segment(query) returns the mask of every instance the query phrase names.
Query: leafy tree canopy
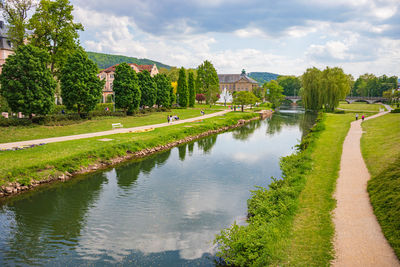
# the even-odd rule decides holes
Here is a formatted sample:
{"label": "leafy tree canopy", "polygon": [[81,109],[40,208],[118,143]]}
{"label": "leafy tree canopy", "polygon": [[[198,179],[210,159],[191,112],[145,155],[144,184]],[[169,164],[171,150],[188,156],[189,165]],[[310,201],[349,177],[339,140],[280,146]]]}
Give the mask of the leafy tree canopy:
{"label": "leafy tree canopy", "polygon": [[140,105],[144,108],[146,106],[151,107],[155,104],[156,100],[157,86],[154,80],[151,76],[149,72],[145,70],[139,73],[138,72],[139,88],[141,91],[141,101]]}
{"label": "leafy tree canopy", "polygon": [[71,111],[76,104],[78,113],[84,112],[88,112],[94,109],[101,98],[104,82],[97,77],[98,69],[95,63],[88,58],[84,50],[81,47],[69,56],[61,71],[60,82],[61,80],[61,95],[63,100],[63,104]]}
{"label": "leafy tree canopy", "polygon": [[216,71],[212,63],[211,62],[206,60],[198,67],[196,83],[196,92],[205,94],[207,104],[211,104],[216,102],[218,100],[217,95],[219,92],[219,79]]}
{"label": "leafy tree canopy", "polygon": [[0,2],[0,7],[3,11],[3,15],[8,25],[7,36],[9,40],[10,40],[14,47],[17,47],[24,44],[24,42],[27,37],[28,19],[27,21],[28,16],[28,12],[34,7],[34,0],[4,0]]}
{"label": "leafy tree canopy", "polygon": [[303,74],[302,79],[303,89],[302,87],[301,93],[302,99],[306,109],[315,110],[319,110],[325,107],[325,110],[332,111],[338,106],[340,100],[345,98],[350,92],[352,82],[350,76],[345,74],[342,69],[337,67],[331,68],[327,67],[323,72],[314,67],[309,69]]}
{"label": "leafy tree canopy", "polygon": [[6,100],[12,111],[17,112],[21,112],[26,115],[31,116],[32,113],[37,114],[48,114],[51,110],[54,104],[54,96],[56,83],[47,67],[50,59],[49,55],[44,51],[31,45],[22,45],[17,48],[14,55],[10,55],[7,59],[2,71],[0,78],[1,88],[1,93]]}
{"label": "leafy tree canopy", "polygon": [[183,107],[187,107],[189,102],[189,95],[187,82],[186,77],[186,72],[184,68],[182,67],[179,72],[179,75],[177,87],[177,99],[179,106]]}
{"label": "leafy tree canopy", "polygon": [[242,113],[245,105],[253,105],[259,100],[252,92],[244,91],[238,91],[234,96],[233,100],[233,104],[238,105],[242,106],[241,107]]}
{"label": "leafy tree canopy", "polygon": [[294,76],[279,76],[277,79],[278,82],[281,87],[283,87],[283,94],[287,96],[297,96],[299,93],[301,86],[301,81],[298,77]]}
{"label": "leafy tree canopy", "polygon": [[74,23],[72,13],[73,7],[68,0],[41,0],[35,13],[29,21],[29,26],[33,33],[30,38],[31,44],[48,51],[51,57],[50,69],[54,75],[61,69],[69,55],[76,49],[78,48],[78,37],[79,39],[78,31],[83,30],[83,26],[79,23]]}
{"label": "leafy tree canopy", "polygon": [[167,76],[164,74],[157,74],[154,78],[155,81],[157,86],[157,96],[156,103],[159,108],[161,106],[166,107],[170,107],[171,105],[171,101],[170,96],[172,88],[171,83]]}
{"label": "leafy tree canopy", "polygon": [[281,104],[281,103],[285,98],[286,97],[282,94],[283,92],[283,87],[279,85],[277,81],[275,80],[271,80],[270,82],[266,83],[263,85],[266,99],[273,104],[273,108],[279,107]]}
{"label": "leafy tree canopy", "polygon": [[140,104],[141,97],[141,93],[139,89],[137,73],[126,63],[122,63],[116,67],[116,69],[113,84],[113,90],[115,93],[115,104],[117,108],[121,108],[125,111],[129,110],[131,112],[138,109]]}
{"label": "leafy tree canopy", "polygon": [[195,82],[194,75],[192,71],[189,72],[188,81],[189,99],[189,105],[190,107],[194,107],[195,103],[196,92],[195,91]]}

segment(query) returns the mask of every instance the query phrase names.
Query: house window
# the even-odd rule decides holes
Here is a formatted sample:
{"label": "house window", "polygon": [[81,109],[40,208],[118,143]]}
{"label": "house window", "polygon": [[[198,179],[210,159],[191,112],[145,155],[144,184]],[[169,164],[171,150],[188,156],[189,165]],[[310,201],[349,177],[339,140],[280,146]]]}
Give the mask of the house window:
{"label": "house window", "polygon": [[110,78],[113,79],[114,79],[114,74],[110,74]]}
{"label": "house window", "polygon": [[110,90],[113,90],[113,83],[110,83]]}

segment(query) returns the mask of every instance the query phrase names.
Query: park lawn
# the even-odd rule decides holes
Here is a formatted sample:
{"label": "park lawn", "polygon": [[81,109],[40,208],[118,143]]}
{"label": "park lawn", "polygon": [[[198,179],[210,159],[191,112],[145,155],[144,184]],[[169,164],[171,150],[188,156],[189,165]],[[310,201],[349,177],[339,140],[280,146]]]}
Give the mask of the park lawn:
{"label": "park lawn", "polygon": [[[46,179],[48,175],[63,172],[73,172],[78,170],[83,166],[87,166],[96,162],[110,159],[114,157],[126,155],[127,151],[135,152],[144,149],[166,144],[186,137],[191,135],[195,135],[212,129],[216,129],[234,124],[240,119],[248,119],[258,115],[250,113],[233,112],[224,115],[215,117],[198,122],[187,123],[154,129],[153,131],[141,133],[131,133],[121,134],[69,141],[48,144],[24,150],[12,151],[4,151],[0,152],[0,186],[9,182],[19,182],[28,185],[31,179]],[[113,140],[107,142],[103,142],[98,139],[108,138]]]}
{"label": "park lawn", "polygon": [[334,257],[333,246],[334,226],[332,220],[332,212],[335,207],[336,203],[333,196],[336,186],[336,181],[339,175],[341,155],[344,140],[350,127],[350,123],[353,119],[354,114],[326,114],[325,125],[325,129],[321,134],[313,146],[311,156],[313,164],[313,168],[307,177],[306,184],[300,195],[298,210],[295,216],[293,224],[293,231],[288,242],[288,246],[284,252],[286,255],[284,265],[295,266],[328,266]]}
{"label": "park lawn", "polygon": [[341,102],[338,107],[339,109],[343,109],[348,111],[367,112],[379,112],[380,108],[381,109],[385,110],[385,107],[383,105],[379,104],[370,104],[363,102],[357,102],[350,104],[345,103],[347,102]]}
{"label": "park lawn", "polygon": [[1,127],[0,136],[0,143],[4,143],[21,141],[55,137],[72,135],[95,132],[110,130],[112,129],[111,124],[114,123],[121,123],[126,128],[162,123],[167,121],[167,115],[176,115],[181,119],[186,119],[200,116],[200,110],[203,109],[206,113],[213,113],[222,110],[223,107],[202,108],[196,107],[197,108],[179,109],[174,109],[168,112],[157,112],[146,114],[139,116],[113,117],[100,117],[70,125],[62,126],[42,126],[38,125],[32,126]]}
{"label": "park lawn", "polygon": [[374,211],[379,223],[386,238],[394,250],[400,260],[400,114],[387,114],[387,115],[366,121],[362,125],[364,132],[361,141],[362,154],[372,178],[368,183],[368,190]]}

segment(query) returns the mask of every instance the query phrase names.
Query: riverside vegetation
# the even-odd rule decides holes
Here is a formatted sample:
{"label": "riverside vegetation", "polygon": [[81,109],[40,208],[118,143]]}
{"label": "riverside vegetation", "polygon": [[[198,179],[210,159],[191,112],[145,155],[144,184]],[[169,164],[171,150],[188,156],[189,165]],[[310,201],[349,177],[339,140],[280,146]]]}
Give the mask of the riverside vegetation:
{"label": "riverside vegetation", "polygon": [[118,134],[102,137],[112,139],[107,142],[100,142],[98,137],[64,142],[52,143],[26,150],[0,152],[0,185],[5,185],[15,183],[22,185],[31,185],[33,182],[43,180],[51,180],[58,177],[64,173],[75,173],[92,165],[100,163],[112,164],[112,159],[119,157],[124,157],[139,151],[164,145],[192,136],[230,126],[237,124],[239,120],[253,118],[259,116],[252,113],[242,113],[237,112],[225,114],[223,117],[216,117],[195,122],[169,126],[155,129],[151,132]]}
{"label": "riverside vegetation", "polygon": [[368,183],[368,191],[375,214],[386,238],[400,260],[400,165],[400,114],[389,114],[364,122],[362,125],[364,132],[361,142],[362,153],[369,171],[371,175],[371,179]]}
{"label": "riverside vegetation", "polygon": [[321,116],[309,135],[299,146],[299,152],[281,159],[282,179],[270,184],[269,189],[259,188],[253,192],[253,196],[248,202],[248,226],[233,224],[230,228],[223,230],[216,238],[215,242],[219,244],[219,251],[217,255],[230,265],[245,266],[285,265],[294,266],[328,266],[333,258],[333,248],[332,241],[334,233],[334,227],[332,222],[331,213],[335,206],[333,194],[340,167],[340,161],[343,143],[351,122],[354,118],[354,113],[342,114],[333,114],[329,113]]}

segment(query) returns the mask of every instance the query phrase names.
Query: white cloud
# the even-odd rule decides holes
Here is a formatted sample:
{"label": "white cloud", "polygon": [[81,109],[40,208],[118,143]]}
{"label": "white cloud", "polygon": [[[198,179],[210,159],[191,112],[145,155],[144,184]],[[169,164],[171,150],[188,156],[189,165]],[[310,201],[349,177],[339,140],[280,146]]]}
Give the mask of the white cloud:
{"label": "white cloud", "polygon": [[[120,16],[101,12],[75,5],[75,18],[85,26],[85,32],[81,33],[83,46],[89,51],[93,51],[131,56],[156,60],[172,66],[197,67],[204,60],[211,60],[219,73],[239,73],[243,67],[249,72],[254,71],[267,71],[282,74],[302,74],[307,67],[340,64],[346,67],[348,72],[354,75],[365,70],[365,66],[370,66],[368,72],[400,74],[400,69],[395,62],[395,55],[383,56],[389,53],[386,49],[398,49],[392,45],[398,42],[384,35],[390,33],[394,34],[397,25],[380,19],[389,17],[398,10],[399,3],[395,1],[381,1],[380,4],[370,0],[349,2],[344,0],[339,0],[334,3],[323,1],[316,1],[316,8],[322,6],[335,8],[339,6],[352,6],[353,10],[359,11],[360,15],[334,22],[320,18],[318,20],[306,17],[301,23],[286,27],[276,32],[270,32],[255,20],[251,20],[241,28],[230,31],[220,31],[209,32],[199,31],[195,16],[177,17],[166,21],[161,27],[174,34],[155,34],[147,31],[137,25],[133,16]],[[137,7],[144,12],[140,19],[154,18],[150,4],[142,4]],[[200,5],[216,5],[235,4],[240,2],[234,0],[228,2],[223,0],[213,3],[205,2]],[[199,4],[188,2],[192,5]]]}

